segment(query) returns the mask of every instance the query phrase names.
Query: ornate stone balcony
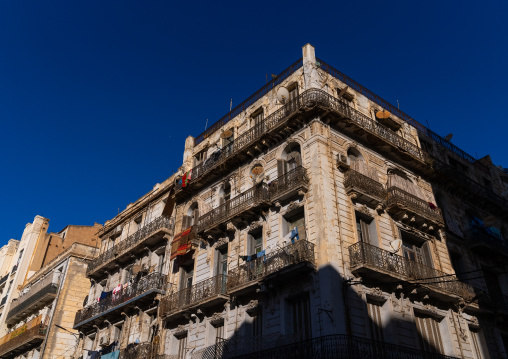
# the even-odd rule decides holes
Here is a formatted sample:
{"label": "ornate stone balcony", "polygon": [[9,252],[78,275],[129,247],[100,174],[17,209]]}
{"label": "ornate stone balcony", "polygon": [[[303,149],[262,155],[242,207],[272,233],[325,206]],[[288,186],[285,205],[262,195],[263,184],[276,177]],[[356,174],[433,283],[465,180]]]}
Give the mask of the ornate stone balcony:
{"label": "ornate stone balcony", "polygon": [[160,303],[160,308],[159,312],[162,317],[166,319],[175,319],[183,316],[183,315],[199,308],[207,308],[221,303],[225,303],[228,299],[226,292],[226,285],[227,277],[223,275],[218,275],[200,282],[190,287],[172,293],[163,298]]}
{"label": "ornate stone balcony", "polygon": [[216,344],[203,350],[196,359],[216,358],[229,359],[255,359],[259,358],[270,359],[285,359],[302,358],[325,359],[347,359],[351,358],[376,359],[452,359],[456,358],[433,352],[429,352],[409,347],[396,345],[364,338],[345,335],[331,335],[285,343],[280,343],[276,335],[258,337],[237,337],[230,339],[221,340]]}
{"label": "ornate stone balcony", "polygon": [[42,316],[33,319],[27,323],[11,332],[0,339],[0,357],[5,358],[9,358],[17,356],[40,344],[45,339],[47,327],[42,321]]}
{"label": "ornate stone balcony", "polygon": [[262,281],[277,277],[286,279],[288,275],[298,275],[313,270],[315,265],[314,246],[315,245],[305,240],[298,240],[293,244],[288,245],[282,248],[277,249],[263,257],[255,259],[229,271],[227,282],[227,290],[229,294],[237,294],[243,291],[251,289],[257,284]]}
{"label": "ornate stone balcony", "polygon": [[307,112],[314,112],[331,119],[334,125],[339,127],[347,133],[352,133],[366,141],[391,157],[397,157],[403,160],[410,166],[421,168],[430,168],[431,159],[428,154],[416,145],[410,142],[393,131],[353,108],[348,103],[321,90],[309,89],[267,117],[260,123],[245,132],[234,140],[232,144],[212,154],[209,159],[192,169],[192,179],[186,187],[177,186],[175,193],[176,197],[180,199],[191,195],[201,188],[230,172],[247,159],[278,142],[284,137],[282,132],[294,131],[310,120],[313,116],[303,116]]}
{"label": "ornate stone balcony", "polygon": [[457,301],[461,299],[470,300],[476,295],[473,287],[458,280],[456,276],[448,274],[377,247],[363,242],[359,242],[349,247],[351,271],[355,274],[363,274],[388,284],[391,282],[407,281],[407,285],[410,286],[416,283],[415,287],[423,287],[430,291],[431,295],[445,301]]}
{"label": "ornate stone balcony", "polygon": [[265,206],[265,207],[269,205],[269,193],[267,187],[262,184],[255,186],[231,199],[227,201],[223,204],[205,214],[199,218],[198,232],[203,232],[224,231],[227,221],[235,221],[237,217],[245,215],[248,212],[253,210],[261,205]]}
{"label": "ornate stone balcony", "polygon": [[152,247],[166,241],[173,232],[174,227],[172,220],[164,216],[161,216],[146,225],[123,240],[118,242],[115,246],[102,253],[88,264],[87,275],[93,277],[101,276],[101,271],[114,267],[120,262],[130,260],[132,254],[143,250],[147,247]]}
{"label": "ornate stone balcony", "polygon": [[163,274],[154,272],[143,277],[131,284],[123,288],[118,292],[114,294],[110,293],[107,297],[98,302],[93,298],[89,298],[90,304],[77,312],[74,323],[74,328],[83,331],[89,330],[98,322],[102,322],[106,319],[112,321],[121,318],[121,313],[129,308],[136,306],[150,305],[158,294],[164,295],[166,292],[167,276]]}
{"label": "ornate stone balcony", "polygon": [[381,183],[374,179],[353,169],[348,169],[344,174],[344,184],[346,192],[353,200],[374,206],[377,206],[384,202],[387,196],[387,193],[384,187]]}
{"label": "ornate stone balcony", "polygon": [[11,306],[6,318],[6,324],[12,324],[22,319],[39,310],[53,300],[56,296],[58,291],[59,279],[54,276],[52,272],[47,277],[31,286],[27,292],[12,302]]}
{"label": "ornate stone balcony", "polygon": [[486,254],[490,253],[491,255],[500,254],[508,255],[508,246],[507,241],[500,238],[487,231],[487,229],[485,228],[474,227],[466,231],[466,235],[467,241],[468,246],[473,249],[478,250]]}
{"label": "ornate stone balcony", "polygon": [[396,186],[392,186],[387,189],[386,206],[386,210],[395,217],[408,220],[421,228],[425,230],[434,230],[440,227],[444,227],[444,222],[441,211],[439,208],[432,209],[429,203],[424,200],[413,195]]}

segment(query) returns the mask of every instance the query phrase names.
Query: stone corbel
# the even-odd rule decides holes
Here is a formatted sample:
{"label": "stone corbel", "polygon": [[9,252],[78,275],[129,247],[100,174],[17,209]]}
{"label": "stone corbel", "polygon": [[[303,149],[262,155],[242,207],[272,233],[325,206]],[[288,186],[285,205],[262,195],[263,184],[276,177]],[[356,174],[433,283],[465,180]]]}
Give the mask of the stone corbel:
{"label": "stone corbel", "polygon": [[214,313],[210,318],[210,324],[215,327],[218,327],[224,324],[225,319],[223,313]]}
{"label": "stone corbel", "polygon": [[226,224],[226,231],[231,232],[235,232],[237,229],[231,221]]}

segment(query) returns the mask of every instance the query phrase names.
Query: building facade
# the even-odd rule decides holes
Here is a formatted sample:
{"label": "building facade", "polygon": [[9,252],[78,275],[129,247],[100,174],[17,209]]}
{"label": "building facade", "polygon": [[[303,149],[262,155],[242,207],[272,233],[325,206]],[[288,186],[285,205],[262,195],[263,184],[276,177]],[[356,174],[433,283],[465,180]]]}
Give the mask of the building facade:
{"label": "building facade", "polygon": [[358,357],[507,358],[508,351],[507,215],[508,174],[492,164],[488,156],[477,160],[317,57],[312,45],[303,46],[303,57],[197,137],[186,138],[183,163],[179,171],[106,224],[100,234],[102,251],[89,267],[87,273],[92,282],[87,304],[76,316],[74,328],[80,331],[80,345],[75,357],[110,351],[124,359],[145,356],[165,358],[300,357],[332,358]]}
{"label": "building facade", "polygon": [[27,225],[20,241],[7,244],[16,246],[16,250],[11,260],[3,296],[7,298],[3,307],[0,322],[2,333],[0,340],[0,357],[29,359],[48,358],[71,358],[78,344],[77,333],[72,331],[73,320],[78,309],[82,308],[84,296],[88,293],[89,281],[86,275],[87,262],[95,256],[98,249],[94,246],[97,242],[96,232],[102,227],[97,224],[93,226],[80,226],[70,225],[57,233],[48,233],[49,220],[36,215],[34,222]]}

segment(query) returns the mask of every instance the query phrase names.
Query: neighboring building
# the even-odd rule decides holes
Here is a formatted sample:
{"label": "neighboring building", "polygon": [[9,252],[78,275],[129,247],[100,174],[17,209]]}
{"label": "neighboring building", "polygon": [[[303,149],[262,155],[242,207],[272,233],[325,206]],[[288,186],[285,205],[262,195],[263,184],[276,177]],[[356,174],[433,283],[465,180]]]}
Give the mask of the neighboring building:
{"label": "neighboring building", "polygon": [[170,178],[163,183],[154,186],[153,190],[128,207],[112,220],[107,222],[100,232],[101,243],[100,253],[88,266],[87,274],[92,284],[89,290],[87,304],[76,315],[74,326],[81,333],[81,342],[74,358],[91,356],[95,351],[110,355],[113,359],[117,354],[124,358],[136,358],[147,357],[151,352],[151,343],[160,336],[160,326],[157,320],[157,303],[166,292],[169,285],[167,281],[169,251],[167,244],[173,234],[173,224],[169,211],[173,202],[168,202],[169,192],[173,185],[174,178]]}
{"label": "neighboring building", "polygon": [[88,274],[92,281],[89,304],[77,314],[74,326],[82,337],[75,358],[118,342],[114,349],[121,358],[151,357],[178,359],[189,358],[276,357],[281,359],[301,357],[330,358],[356,357],[467,358],[506,358],[508,354],[508,287],[507,283],[508,243],[508,176],[492,164],[488,156],[477,160],[315,56],[313,46],[305,45],[303,57],[196,138],[186,139],[182,166],[178,172],[107,223],[101,232],[101,254],[89,265]]}
{"label": "neighboring building", "polygon": [[[59,233],[46,233],[50,220],[36,215],[33,223],[28,223],[21,239],[17,245],[15,260],[11,262],[10,276],[7,280],[8,284],[3,294],[7,299],[0,320],[2,335],[0,339],[0,358],[71,358],[77,345],[77,332],[72,333],[72,324],[76,311],[82,307],[84,296],[88,293],[89,281],[85,276],[87,262],[96,255],[97,232],[102,225],[86,226],[68,226]],[[47,342],[50,346],[44,351]]]}
{"label": "neighboring building", "polygon": [[14,239],[10,239],[9,242],[0,249],[0,303],[0,315],[2,313],[8,298],[12,285],[10,285],[11,270],[13,266],[13,260],[16,255],[18,246],[19,246],[19,241]]}

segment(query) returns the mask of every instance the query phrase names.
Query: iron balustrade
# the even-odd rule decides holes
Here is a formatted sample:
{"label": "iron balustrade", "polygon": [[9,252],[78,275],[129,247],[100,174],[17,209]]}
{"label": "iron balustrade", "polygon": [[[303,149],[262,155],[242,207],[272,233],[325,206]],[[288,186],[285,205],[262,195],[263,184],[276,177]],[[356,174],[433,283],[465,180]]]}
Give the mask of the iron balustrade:
{"label": "iron balustrade", "polygon": [[299,166],[274,180],[266,186],[262,184],[255,185],[246,191],[227,201],[221,205],[203,215],[199,219],[198,231],[201,232],[212,226],[223,223],[232,218],[239,215],[245,211],[254,207],[262,203],[266,203],[270,201],[275,200],[280,196],[291,191],[299,186],[304,185],[308,183],[308,179],[305,168]]}
{"label": "iron balustrade", "polygon": [[17,271],[18,267],[18,264],[17,264],[13,266],[11,270],[11,274]]}
{"label": "iron balustrade", "polygon": [[295,168],[280,176],[268,184],[270,200],[275,200],[281,196],[300,186],[308,184],[309,180],[305,168],[301,166]]}
{"label": "iron balustrade", "polygon": [[440,208],[432,209],[427,201],[426,201],[395,186],[393,186],[387,189],[386,205],[389,207],[392,206],[401,206],[436,223],[440,225],[444,225],[444,222]]}
{"label": "iron balustrade", "polygon": [[120,359],[140,359],[138,358],[150,359],[152,355],[153,350],[152,349],[152,344],[150,343],[144,343],[122,349],[121,350],[119,356]]}
{"label": "iron balustrade", "polygon": [[465,159],[484,171],[488,172],[488,167],[477,161],[474,157],[429,129],[402,111],[397,107],[393,105],[344,74],[323,61],[318,59],[319,67],[351,88],[371,100],[417,129],[422,134],[434,140],[437,144],[446,148],[456,154]]}
{"label": "iron balustrade", "polygon": [[0,339],[0,356],[4,356],[6,354],[14,351],[21,346],[25,346],[31,342],[35,341],[39,342],[44,340],[46,334],[47,326],[41,315],[41,316],[35,318],[24,324],[18,328],[12,331]]}
{"label": "iron balustrade", "polygon": [[314,244],[304,240],[296,240],[295,243],[277,249],[264,256],[248,262],[236,268],[230,270],[228,274],[227,287],[228,292],[242,286],[262,279],[269,275],[296,264],[305,263],[315,264],[314,249]]}
{"label": "iron balustrade", "polygon": [[371,267],[387,272],[391,272],[394,277],[402,277],[408,280],[433,288],[450,293],[468,300],[472,299],[475,295],[474,288],[466,283],[459,281],[457,277],[409,259],[364,242],[359,242],[349,247],[351,267],[357,269],[364,266]]}
{"label": "iron balustrade", "polygon": [[309,89],[293,99],[259,123],[254,126],[239,136],[230,144],[212,154],[209,159],[199,164],[192,169],[191,181],[188,185],[209,173],[220,165],[225,163],[229,159],[248,147],[253,144],[266,134],[282,128],[290,116],[302,109],[312,108],[317,105],[324,107],[339,114],[343,117],[347,118],[365,131],[383,139],[387,142],[423,162],[428,163],[431,161],[430,156],[418,146],[410,142],[383,125],[375,121],[352,107],[346,102],[318,89]]}
{"label": "iron balustrade", "polygon": [[469,244],[471,246],[477,245],[479,243],[483,243],[495,249],[503,252],[508,254],[508,246],[506,242],[503,238],[498,237],[494,235],[485,228],[478,227],[474,227],[466,231],[466,237]]}
{"label": "iron balustrade", "polygon": [[13,302],[9,311],[6,319],[9,320],[13,316],[18,314],[23,311],[25,311],[31,306],[38,303],[44,296],[49,295],[56,295],[58,288],[59,282],[59,278],[55,279],[52,273],[42,280],[32,285],[26,293]]}
{"label": "iron balustrade", "polygon": [[7,280],[9,276],[9,273],[7,274],[3,277],[0,279],[0,285],[4,284]]}
{"label": "iron balustrade", "polygon": [[0,306],[3,306],[5,304],[7,299],[7,294],[5,297],[4,296],[0,302]]}
{"label": "iron balustrade", "polygon": [[134,282],[134,283],[120,289],[117,293],[113,294],[111,292],[103,299],[98,302],[94,299],[90,298],[93,303],[85,307],[77,312],[74,323],[75,328],[81,324],[91,318],[98,316],[102,313],[107,311],[112,308],[119,306],[128,301],[144,294],[151,290],[158,290],[164,292],[166,288],[166,275],[155,272],[147,275]]}
{"label": "iron balustrade", "polygon": [[102,253],[88,264],[87,275],[94,272],[100,267],[122,254],[129,251],[136,246],[159,230],[163,228],[169,229],[171,232],[173,229],[173,220],[165,216],[161,216],[141,228],[117,244],[113,247]]}
{"label": "iron balustrade", "polygon": [[209,227],[223,222],[233,217],[258,204],[269,200],[268,190],[266,186],[261,184],[255,186],[233,198],[227,201],[221,205],[205,214],[199,218],[199,223],[198,227],[200,232],[207,229]]}
{"label": "iron balustrade", "polygon": [[[282,345],[275,345],[262,350],[253,350],[258,346],[249,344],[249,341],[263,343],[257,337],[224,339],[218,341],[218,343],[205,349],[199,356],[193,356],[193,359],[231,359],[235,358],[255,359],[259,358],[270,359],[292,359],[296,358],[309,359],[348,359],[352,358],[373,359],[454,359],[457,358],[434,352],[425,351],[409,347],[391,344],[385,342],[347,335],[328,335]],[[262,347],[268,347],[264,343]]]}
{"label": "iron balustrade", "polygon": [[303,59],[300,58],[268,83],[245,100],[216,122],[209,128],[195,138],[195,145],[200,143],[209,136],[218,130],[241,113],[246,110],[253,104],[286,79],[297,70],[303,66]]}
{"label": "iron balustrade", "polygon": [[376,198],[382,201],[387,197],[387,193],[383,185],[379,182],[355,170],[350,168],[345,172],[344,177],[344,186],[348,192],[352,190],[365,194],[371,197]]}
{"label": "iron balustrade", "polygon": [[221,274],[202,281],[192,286],[170,294],[162,299],[160,305],[160,310],[161,316],[167,316],[187,307],[194,305],[215,297],[226,294],[226,284],[227,276]]}

